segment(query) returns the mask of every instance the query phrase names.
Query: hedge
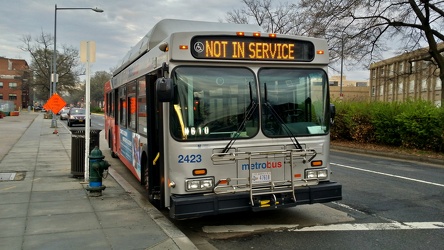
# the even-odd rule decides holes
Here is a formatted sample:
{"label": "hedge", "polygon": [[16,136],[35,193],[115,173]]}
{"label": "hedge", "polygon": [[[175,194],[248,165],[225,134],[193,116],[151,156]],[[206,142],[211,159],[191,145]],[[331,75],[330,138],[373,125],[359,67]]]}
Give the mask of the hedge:
{"label": "hedge", "polygon": [[332,140],[350,140],[362,143],[374,143],[391,146],[399,146],[407,148],[444,152],[444,108],[438,108],[426,101],[410,101],[401,103],[395,102],[388,103],[382,102],[353,102],[335,101],[336,111],[335,124],[332,126],[331,133]]}

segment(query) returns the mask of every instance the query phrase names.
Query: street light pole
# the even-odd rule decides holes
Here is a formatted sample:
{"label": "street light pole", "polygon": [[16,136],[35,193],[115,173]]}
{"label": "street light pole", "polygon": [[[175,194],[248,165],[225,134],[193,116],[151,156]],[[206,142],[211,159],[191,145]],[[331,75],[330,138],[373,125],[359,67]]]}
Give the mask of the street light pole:
{"label": "street light pole", "polygon": [[[102,13],[103,11],[102,9],[94,8],[58,8],[56,3],[55,5],[54,32],[54,42],[53,61],[53,65],[51,77],[52,81],[52,94],[53,94],[57,93],[56,89],[56,85],[58,81],[57,72],[57,65],[56,61],[57,59],[56,38],[56,33],[57,27],[56,29],[57,21],[57,10],[92,10],[95,12]],[[56,118],[55,120],[55,114],[53,114],[51,127],[57,128]]]}

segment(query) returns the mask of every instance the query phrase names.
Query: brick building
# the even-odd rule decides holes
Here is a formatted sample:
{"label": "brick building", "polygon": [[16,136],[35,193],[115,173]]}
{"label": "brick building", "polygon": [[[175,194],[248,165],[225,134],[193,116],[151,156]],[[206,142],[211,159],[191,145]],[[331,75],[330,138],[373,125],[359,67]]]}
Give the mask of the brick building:
{"label": "brick building", "polygon": [[14,101],[14,110],[17,111],[22,108],[26,108],[31,105],[29,95],[29,89],[30,73],[28,64],[25,60],[21,59],[12,59],[0,57],[0,100],[7,101]]}
{"label": "brick building", "polygon": [[[391,102],[395,101],[402,102],[408,100],[426,100],[432,102],[437,106],[441,106],[441,95],[442,83],[439,77],[439,70],[432,62],[421,60],[428,52],[428,48],[423,48],[418,50],[402,54],[398,56],[374,63],[370,65],[370,87],[371,91],[370,98],[371,101],[380,101]],[[444,48],[444,42],[438,46]]]}
{"label": "brick building", "polygon": [[[346,79],[346,76],[342,76],[342,88],[341,85],[341,76],[332,76],[329,78],[330,92],[330,96],[331,100],[335,100],[339,99],[349,101],[368,101],[369,99],[370,90],[368,86],[368,81],[364,80],[352,80]],[[342,92],[342,97],[341,95]]]}

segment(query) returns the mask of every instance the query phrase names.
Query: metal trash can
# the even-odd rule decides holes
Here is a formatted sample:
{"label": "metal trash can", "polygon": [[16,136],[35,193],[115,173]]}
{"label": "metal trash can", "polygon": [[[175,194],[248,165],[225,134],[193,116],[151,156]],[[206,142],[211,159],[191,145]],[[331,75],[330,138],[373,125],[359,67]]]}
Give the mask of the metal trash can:
{"label": "metal trash can", "polygon": [[[71,138],[71,174],[75,177],[84,176],[85,168],[85,128],[72,128],[70,130],[72,135]],[[89,154],[93,150],[95,146],[99,147],[100,133],[101,129],[94,129],[90,128],[90,143]]]}

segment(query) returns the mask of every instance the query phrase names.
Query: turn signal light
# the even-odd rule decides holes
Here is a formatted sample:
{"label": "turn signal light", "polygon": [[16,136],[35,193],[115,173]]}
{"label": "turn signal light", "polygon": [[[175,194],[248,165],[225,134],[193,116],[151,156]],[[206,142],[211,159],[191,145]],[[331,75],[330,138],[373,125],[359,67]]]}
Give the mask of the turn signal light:
{"label": "turn signal light", "polygon": [[188,45],[179,45],[179,49],[184,50],[188,50]]}
{"label": "turn signal light", "polygon": [[312,167],[317,167],[322,166],[323,163],[322,160],[315,160],[317,161],[312,161],[311,164]]}
{"label": "turn signal light", "polygon": [[201,175],[205,175],[207,174],[207,170],[205,169],[194,169],[193,172],[193,176]]}
{"label": "turn signal light", "polygon": [[229,181],[226,179],[221,179],[220,181],[219,179],[218,185],[228,185]]}

